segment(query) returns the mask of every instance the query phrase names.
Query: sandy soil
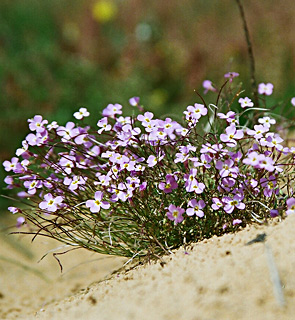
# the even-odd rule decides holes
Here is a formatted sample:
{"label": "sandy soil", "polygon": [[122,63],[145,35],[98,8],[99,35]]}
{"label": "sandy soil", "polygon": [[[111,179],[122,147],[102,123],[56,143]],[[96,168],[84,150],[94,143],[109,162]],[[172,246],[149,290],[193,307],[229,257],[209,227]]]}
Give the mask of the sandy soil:
{"label": "sandy soil", "polygon": [[[21,239],[23,250],[15,249],[15,242],[0,241],[0,268],[1,272],[0,301],[0,319],[83,319],[128,320],[132,319],[223,320],[250,320],[295,319],[295,214],[280,223],[274,223],[269,226],[252,226],[235,234],[229,234],[219,238],[215,237],[193,245],[185,251],[182,247],[172,255],[164,258],[165,263],[162,267],[159,262],[139,266],[132,270],[116,273],[110,277],[111,272],[122,265],[126,259],[108,258],[82,250],[76,250],[60,257],[65,267],[62,275],[57,264],[50,254],[38,264],[37,262],[44,252],[57,245],[40,237],[37,243],[28,244],[28,239]],[[257,236],[266,233],[266,241],[245,245]],[[282,285],[274,285],[279,278]]]}

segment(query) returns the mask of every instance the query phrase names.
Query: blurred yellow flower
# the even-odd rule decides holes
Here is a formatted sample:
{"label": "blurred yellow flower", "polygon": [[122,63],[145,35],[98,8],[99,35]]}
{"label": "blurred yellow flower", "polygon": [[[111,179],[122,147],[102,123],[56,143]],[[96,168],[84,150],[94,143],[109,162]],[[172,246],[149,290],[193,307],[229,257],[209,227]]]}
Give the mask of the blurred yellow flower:
{"label": "blurred yellow flower", "polygon": [[101,23],[105,23],[112,20],[116,17],[118,11],[118,7],[117,6],[113,1],[109,0],[100,0],[95,2],[92,9],[92,13],[95,20]]}

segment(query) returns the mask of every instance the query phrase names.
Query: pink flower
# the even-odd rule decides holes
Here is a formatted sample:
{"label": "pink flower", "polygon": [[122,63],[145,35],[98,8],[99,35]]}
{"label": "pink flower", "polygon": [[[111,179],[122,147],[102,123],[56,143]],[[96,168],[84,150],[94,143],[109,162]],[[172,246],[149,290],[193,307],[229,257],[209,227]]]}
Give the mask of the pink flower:
{"label": "pink flower", "polygon": [[90,210],[92,213],[96,213],[100,211],[101,208],[105,209],[109,209],[110,205],[108,202],[104,201],[102,201],[103,196],[103,192],[99,191],[98,191],[96,192],[95,193],[94,200],[91,199],[86,201],[86,207],[90,208]]}
{"label": "pink flower", "polygon": [[266,83],[260,83],[258,86],[258,93],[263,95],[267,95],[267,96],[271,95],[273,91],[273,86],[274,88],[273,84],[269,83],[265,84]]}
{"label": "pink flower", "polygon": [[291,100],[291,104],[295,107],[295,98],[294,96]]}
{"label": "pink flower", "polygon": [[182,222],[184,218],[182,216],[185,211],[184,209],[180,207],[176,207],[175,205],[171,204],[170,204],[168,208],[168,212],[166,212],[168,219],[174,221],[174,223],[175,225]]}

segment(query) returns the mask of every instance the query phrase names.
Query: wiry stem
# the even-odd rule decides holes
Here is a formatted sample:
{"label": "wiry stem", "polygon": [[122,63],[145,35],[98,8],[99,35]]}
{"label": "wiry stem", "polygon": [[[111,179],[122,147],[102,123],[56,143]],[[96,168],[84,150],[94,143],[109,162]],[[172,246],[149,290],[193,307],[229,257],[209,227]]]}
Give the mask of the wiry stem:
{"label": "wiry stem", "polygon": [[241,18],[243,22],[243,26],[245,34],[245,36],[248,48],[248,53],[250,61],[250,65],[251,81],[253,95],[254,101],[255,106],[259,106],[258,94],[257,89],[257,84],[255,74],[255,61],[254,57],[252,44],[250,38],[249,31],[244,11],[242,4],[240,0],[236,0],[237,3],[239,8]]}

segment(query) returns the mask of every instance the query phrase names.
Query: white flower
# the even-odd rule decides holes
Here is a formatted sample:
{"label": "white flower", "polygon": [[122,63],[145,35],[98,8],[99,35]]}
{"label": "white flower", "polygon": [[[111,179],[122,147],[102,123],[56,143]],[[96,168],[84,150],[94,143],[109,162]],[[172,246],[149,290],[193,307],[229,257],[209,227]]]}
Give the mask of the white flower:
{"label": "white flower", "polygon": [[74,113],[74,117],[79,120],[80,120],[84,117],[88,117],[90,114],[87,110],[87,109],[83,107],[79,109],[79,111]]}
{"label": "white flower", "polygon": [[251,107],[255,106],[254,105],[254,104],[251,100],[250,98],[246,97],[244,98],[240,98],[238,101],[241,105],[242,108]]}

